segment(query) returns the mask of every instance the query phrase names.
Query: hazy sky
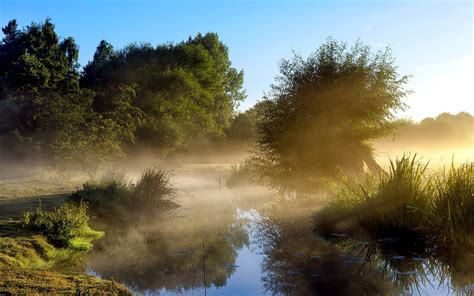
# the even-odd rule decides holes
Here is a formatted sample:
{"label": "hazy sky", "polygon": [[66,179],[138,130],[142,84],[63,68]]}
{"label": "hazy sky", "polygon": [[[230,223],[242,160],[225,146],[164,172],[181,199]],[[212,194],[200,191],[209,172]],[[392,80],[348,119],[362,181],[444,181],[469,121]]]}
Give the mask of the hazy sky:
{"label": "hazy sky", "polygon": [[2,27],[11,19],[16,18],[22,27],[34,21],[39,22],[50,16],[61,37],[73,36],[80,46],[80,62],[83,66],[91,59],[97,45],[102,38],[109,41],[118,49],[131,42],[147,41],[154,45],[165,42],[178,42],[199,32],[217,32],[229,49],[233,66],[246,72],[244,86],[248,95],[247,100],[239,106],[243,110],[253,105],[268,89],[278,71],[278,60],[290,57],[293,50],[305,56],[312,52],[329,36],[352,44],[358,38],[378,50],[390,44],[401,73],[414,75],[407,87],[415,92],[406,101],[412,108],[400,115],[418,120],[428,116],[434,116],[445,111],[453,113],[466,110],[474,115],[473,5],[473,1],[392,1],[388,0],[356,1],[299,1],[295,0],[281,1],[236,1],[226,0],[204,1],[131,1],[78,1],[66,0],[48,1],[0,0],[0,22]]}

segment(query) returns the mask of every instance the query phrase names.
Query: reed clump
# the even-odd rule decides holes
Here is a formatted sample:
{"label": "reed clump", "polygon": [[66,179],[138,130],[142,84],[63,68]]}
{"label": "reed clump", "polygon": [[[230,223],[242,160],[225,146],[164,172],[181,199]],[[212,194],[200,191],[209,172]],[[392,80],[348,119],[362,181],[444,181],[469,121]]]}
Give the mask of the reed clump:
{"label": "reed clump", "polygon": [[416,156],[405,155],[399,159],[391,160],[388,172],[384,172],[377,176],[367,175],[363,182],[346,179],[344,186],[334,195],[331,203],[314,214],[314,231],[320,234],[325,234],[333,232],[353,232],[362,231],[374,236],[397,234],[417,234],[446,243],[453,242],[465,243],[472,241],[474,221],[474,206],[473,163],[467,163],[455,168],[454,163],[449,167],[429,175],[427,170],[428,164],[418,160]]}
{"label": "reed clump", "polygon": [[88,203],[91,210],[94,214],[103,217],[123,217],[133,213],[169,206],[175,204],[171,201],[177,192],[171,181],[170,173],[165,170],[153,168],[144,170],[136,183],[128,182],[121,178],[113,177],[107,178],[99,182],[89,182],[84,184],[83,188],[72,194],[70,198],[74,201],[79,202],[84,201]]}
{"label": "reed clump", "polygon": [[251,159],[238,163],[231,164],[231,171],[226,181],[226,186],[230,188],[241,187],[248,186],[256,183],[255,170],[254,164]]}

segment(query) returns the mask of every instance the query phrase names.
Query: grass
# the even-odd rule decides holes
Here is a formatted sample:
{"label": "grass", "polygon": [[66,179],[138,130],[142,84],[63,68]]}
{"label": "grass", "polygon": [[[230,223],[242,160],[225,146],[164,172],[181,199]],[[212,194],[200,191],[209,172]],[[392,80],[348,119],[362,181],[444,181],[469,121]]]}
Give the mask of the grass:
{"label": "grass", "polygon": [[254,159],[251,158],[246,160],[239,163],[235,163],[230,166],[231,171],[226,180],[226,186],[230,188],[250,186],[254,185],[259,183],[257,171],[257,167]]}
{"label": "grass", "polygon": [[[77,209],[74,205],[69,204],[49,212],[39,210],[33,214],[27,214],[29,221],[8,220],[4,219],[0,221],[0,294],[15,295],[73,294],[116,295],[131,295],[125,287],[112,281],[101,279],[71,271],[92,247],[92,240],[102,236],[101,232],[93,231],[87,224],[87,220],[83,217],[73,217],[82,214],[84,207]],[[58,229],[68,229],[74,235],[68,238],[63,247],[59,247],[56,239],[59,233]],[[71,223],[71,221],[82,221],[79,223]],[[55,270],[61,270],[66,273],[60,273]]]}
{"label": "grass", "polygon": [[452,165],[449,170],[444,170],[437,175],[434,179],[433,200],[428,209],[432,218],[430,226],[437,229],[444,241],[453,239],[459,241],[466,239],[470,239],[474,233],[474,186],[473,163],[464,164],[457,168]]}
{"label": "grass", "polygon": [[56,272],[44,270],[30,269],[23,269],[4,267],[0,265],[0,294],[3,295],[84,295],[132,295],[124,286],[113,281],[100,279],[89,275],[63,274]]}
{"label": "grass", "polygon": [[0,201],[32,197],[35,196],[45,196],[54,195],[67,194],[76,189],[79,188],[82,182],[78,180],[59,179],[47,179],[42,178],[38,179],[27,179],[5,180],[0,180]]}
{"label": "grass", "polygon": [[388,172],[376,177],[368,175],[363,182],[348,180],[341,190],[335,195],[329,205],[314,214],[314,228],[316,232],[323,235],[333,232],[354,232],[363,231],[374,237],[387,236],[395,234],[406,236],[413,234],[432,238],[446,245],[453,243],[467,243],[472,242],[474,221],[474,203],[473,164],[464,164],[457,168],[453,165],[447,170],[442,170],[430,176],[427,172],[427,165],[417,160],[415,156],[405,156],[390,162],[390,167]]}
{"label": "grass", "polygon": [[175,195],[176,191],[171,182],[170,175],[168,171],[152,168],[144,171],[136,183],[127,182],[122,178],[118,178],[113,176],[102,180],[98,182],[89,182],[84,184],[82,188],[71,195],[70,199],[79,203],[83,201],[87,203],[95,215],[104,218],[121,218],[126,217],[132,214],[151,211],[173,205],[172,199]]}

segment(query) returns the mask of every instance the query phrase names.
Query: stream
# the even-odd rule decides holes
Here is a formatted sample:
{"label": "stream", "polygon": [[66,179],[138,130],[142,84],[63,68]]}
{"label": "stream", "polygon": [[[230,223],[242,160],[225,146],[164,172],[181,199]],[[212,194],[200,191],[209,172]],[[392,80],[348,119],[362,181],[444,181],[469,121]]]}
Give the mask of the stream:
{"label": "stream", "polygon": [[140,217],[128,225],[106,224],[106,236],[97,242],[87,261],[87,272],[91,274],[123,283],[136,293],[148,295],[472,295],[474,291],[474,251],[464,251],[447,256],[433,246],[414,241],[407,247],[406,241],[400,248],[400,237],[382,237],[376,241],[362,241],[336,233],[325,239],[311,233],[311,215],[316,208],[306,205],[278,204],[272,194],[260,187],[231,190],[222,185],[217,173],[207,172],[187,172],[176,176],[176,183],[182,196],[176,201],[181,207],[154,216]]}

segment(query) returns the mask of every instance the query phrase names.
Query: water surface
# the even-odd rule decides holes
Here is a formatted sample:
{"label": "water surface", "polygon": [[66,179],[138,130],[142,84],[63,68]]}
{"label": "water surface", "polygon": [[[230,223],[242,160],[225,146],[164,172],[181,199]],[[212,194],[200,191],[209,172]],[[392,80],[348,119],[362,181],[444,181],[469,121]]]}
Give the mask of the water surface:
{"label": "water surface", "polygon": [[126,225],[104,225],[107,235],[97,243],[87,263],[89,272],[102,277],[114,279],[125,284],[137,293],[163,295],[397,295],[471,295],[474,290],[474,251],[460,249],[456,254],[444,255],[437,247],[415,241],[400,243],[401,238],[382,237],[374,241],[356,239],[337,233],[325,238],[312,235],[310,214],[315,209],[307,204],[303,205],[276,203],[273,195],[260,188],[229,190],[223,187],[219,176],[211,173],[189,174],[177,176],[177,183],[183,196],[177,201],[182,207],[155,215],[140,217]]}

